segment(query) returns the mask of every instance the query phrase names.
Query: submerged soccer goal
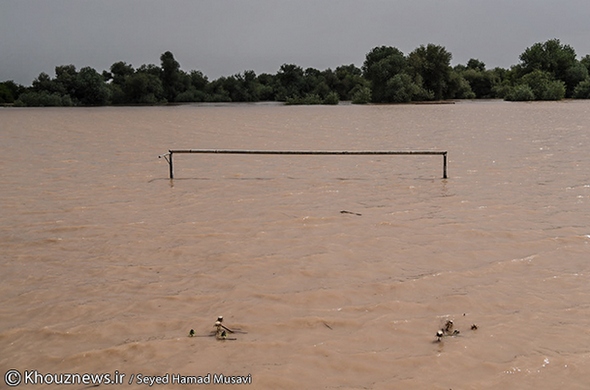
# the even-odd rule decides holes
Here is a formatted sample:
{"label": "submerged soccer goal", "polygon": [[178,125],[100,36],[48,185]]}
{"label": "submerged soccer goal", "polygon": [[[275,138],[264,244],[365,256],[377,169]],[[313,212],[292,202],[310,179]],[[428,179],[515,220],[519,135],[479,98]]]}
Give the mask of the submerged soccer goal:
{"label": "submerged soccer goal", "polygon": [[266,155],[443,155],[443,179],[447,179],[447,151],[429,150],[399,150],[395,151],[389,150],[352,150],[348,151],[344,150],[250,150],[228,149],[172,149],[158,158],[165,158],[169,165],[169,175],[170,179],[174,178],[173,154],[243,154]]}

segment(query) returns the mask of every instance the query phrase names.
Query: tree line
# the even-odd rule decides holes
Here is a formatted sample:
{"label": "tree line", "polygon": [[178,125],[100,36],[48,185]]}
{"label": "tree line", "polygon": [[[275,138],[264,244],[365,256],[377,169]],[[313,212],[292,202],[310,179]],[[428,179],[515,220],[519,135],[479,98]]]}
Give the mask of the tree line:
{"label": "tree line", "polygon": [[304,69],[296,64],[283,64],[276,74],[263,73],[258,75],[251,70],[210,81],[200,70],[184,71],[171,52],[167,51],[160,56],[160,65],[149,64],[136,68],[120,60],[101,73],[90,67],[78,69],[73,65],[56,66],[54,78],[43,72],[27,87],[8,81],[0,83],[0,103],[21,106],[81,106],[155,104],[194,102],[240,102],[279,101],[288,104],[336,104],[340,101],[351,101],[358,104],[369,103],[399,103],[456,99],[475,99],[500,98],[513,101],[542,100],[560,100],[564,98],[590,99],[590,54],[578,60],[574,48],[554,39],[532,45],[519,56],[520,63],[508,69],[499,68],[489,69],[479,59],[471,59],[464,65],[450,66],[452,55],[442,46],[433,44],[423,45],[406,55],[397,48],[389,46],[375,47],[368,53],[361,68],[351,64],[321,71],[313,68]]}

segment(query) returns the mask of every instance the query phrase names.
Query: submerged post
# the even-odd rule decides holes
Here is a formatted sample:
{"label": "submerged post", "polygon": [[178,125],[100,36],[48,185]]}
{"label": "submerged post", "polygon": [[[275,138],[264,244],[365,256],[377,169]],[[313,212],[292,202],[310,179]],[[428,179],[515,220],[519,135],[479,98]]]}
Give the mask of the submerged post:
{"label": "submerged post", "polygon": [[174,179],[173,160],[173,153],[180,153],[216,154],[254,154],[277,155],[443,155],[443,179],[447,179],[447,151],[425,150],[405,150],[399,151],[359,150],[353,151],[331,150],[249,150],[227,149],[176,149],[158,157],[164,157],[169,164],[169,173],[170,179]]}
{"label": "submerged post", "polygon": [[162,157],[168,162],[169,166],[169,173],[170,179],[173,179],[174,178],[173,169],[173,155],[174,151],[170,150],[169,151],[169,152],[162,155],[159,155],[158,158],[162,158]]}
{"label": "submerged post", "polygon": [[169,152],[169,173],[170,179],[172,179],[174,178],[173,163],[173,152],[171,149]]}

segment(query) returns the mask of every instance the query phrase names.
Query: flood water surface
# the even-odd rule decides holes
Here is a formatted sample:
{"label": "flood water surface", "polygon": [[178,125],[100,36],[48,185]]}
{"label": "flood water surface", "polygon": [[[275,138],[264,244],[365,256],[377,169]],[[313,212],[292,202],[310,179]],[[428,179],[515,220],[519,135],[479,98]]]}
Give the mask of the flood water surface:
{"label": "flood water surface", "polygon": [[[181,382],[193,378],[242,381],[251,389],[527,389],[586,388],[590,382],[590,282],[590,102],[509,103],[492,101],[449,105],[324,106],[236,105],[189,105],[166,107],[0,109],[0,266],[0,370],[36,371],[40,374],[108,373],[129,388],[147,387],[152,375],[153,387],[176,389],[194,388]],[[170,149],[206,149],[301,150],[448,150],[448,179],[442,179],[442,156],[354,156],[174,155],[175,180],[168,179],[168,163],[158,156]],[[242,329],[221,342],[210,336],[218,315],[229,329]],[[437,341],[436,332],[450,319],[460,334]],[[49,375],[39,380],[60,382]],[[67,388],[89,388],[84,383]]]}

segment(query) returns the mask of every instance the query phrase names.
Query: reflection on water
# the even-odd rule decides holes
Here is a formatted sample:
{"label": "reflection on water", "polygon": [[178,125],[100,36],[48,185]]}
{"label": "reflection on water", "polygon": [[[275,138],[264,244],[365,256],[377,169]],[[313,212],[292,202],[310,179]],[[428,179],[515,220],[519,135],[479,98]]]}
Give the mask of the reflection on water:
{"label": "reflection on water", "polygon": [[[2,247],[0,282],[0,368],[52,372],[115,372],[155,375],[251,374],[255,388],[579,388],[588,384],[587,349],[580,341],[587,332],[589,254],[590,148],[587,102],[508,103],[494,101],[448,105],[403,105],[306,107],[265,104],[140,107],[1,109],[1,188],[0,243]],[[306,156],[174,155],[175,180],[168,179],[168,164],[157,156],[173,148],[365,150],[433,149],[449,151],[449,180],[441,179],[440,156]],[[187,337],[189,330],[208,335],[218,315],[248,333],[224,342],[207,337]],[[461,334],[436,342],[436,333],[450,318]]]}

